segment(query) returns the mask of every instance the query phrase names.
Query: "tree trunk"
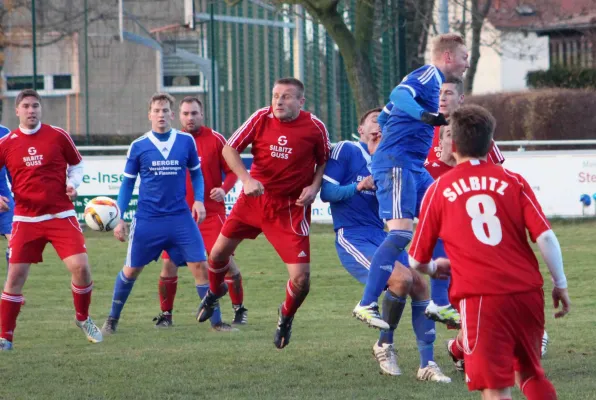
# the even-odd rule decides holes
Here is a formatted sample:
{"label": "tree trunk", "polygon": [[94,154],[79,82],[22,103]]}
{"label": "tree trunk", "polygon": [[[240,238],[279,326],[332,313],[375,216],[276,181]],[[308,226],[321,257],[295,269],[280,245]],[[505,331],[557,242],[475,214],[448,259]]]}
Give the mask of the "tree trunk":
{"label": "tree trunk", "polygon": [[486,0],[481,9],[479,5],[480,0],[471,0],[471,17],[472,41],[470,51],[470,67],[466,73],[465,84],[465,92],[468,94],[472,92],[473,88],[474,80],[477,70],[478,63],[480,56],[480,43],[483,24],[491,6],[492,0]]}
{"label": "tree trunk", "polygon": [[434,0],[406,0],[406,53],[408,72],[412,71],[426,64],[425,59],[425,54],[427,46],[429,28],[433,20],[433,16]]}

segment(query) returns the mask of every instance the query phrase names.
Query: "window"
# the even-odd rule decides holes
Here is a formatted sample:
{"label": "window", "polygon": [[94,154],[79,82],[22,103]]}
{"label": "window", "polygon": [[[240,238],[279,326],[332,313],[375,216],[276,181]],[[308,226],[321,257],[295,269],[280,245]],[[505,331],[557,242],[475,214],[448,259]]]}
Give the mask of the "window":
{"label": "window", "polygon": [[[60,95],[64,95],[73,93],[73,75],[60,74],[62,75],[37,75],[37,90],[41,92],[40,94],[45,96]],[[8,96],[16,96],[22,89],[33,88],[33,76],[27,75],[21,76],[5,76],[5,81],[6,87],[5,94]]]}
{"label": "window", "polygon": [[53,89],[72,89],[72,76],[70,75],[54,75],[53,78]]}
{"label": "window", "polygon": [[175,56],[171,54],[176,48],[184,50],[197,55],[206,57],[205,52],[206,44],[197,39],[194,40],[187,39],[164,42],[164,49],[170,50],[169,55],[167,51],[162,55],[162,78],[161,82],[164,91],[176,93],[195,92],[204,92],[206,87],[205,77],[197,64],[191,61]]}
{"label": "window", "polygon": [[[7,91],[19,91],[30,88],[33,88],[33,76],[10,76],[6,78],[6,87]],[[44,90],[44,76],[37,75],[36,79],[37,89]]]}

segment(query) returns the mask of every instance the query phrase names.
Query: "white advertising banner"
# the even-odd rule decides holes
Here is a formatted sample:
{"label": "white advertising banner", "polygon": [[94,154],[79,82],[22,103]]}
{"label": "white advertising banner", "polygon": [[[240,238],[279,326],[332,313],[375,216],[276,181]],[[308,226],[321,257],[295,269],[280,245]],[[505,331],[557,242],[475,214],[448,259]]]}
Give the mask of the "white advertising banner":
{"label": "white advertising banner", "polygon": [[[547,216],[576,217],[584,215],[596,215],[596,201],[593,197],[596,193],[596,151],[547,151],[525,152],[504,152],[506,159],[504,166],[508,169],[523,175],[533,188]],[[85,175],[79,190],[80,197],[77,201],[77,210],[81,212],[89,199],[101,195],[116,197],[120,187],[125,161],[125,156],[85,156]],[[322,202],[318,196],[312,207],[312,222],[332,223],[329,204]],[[226,205],[229,212],[240,192],[242,186],[240,182],[226,195]],[[129,220],[134,213],[138,191],[138,180],[131,209],[124,218]],[[591,206],[585,207],[580,201],[580,197],[583,193],[593,198]]]}

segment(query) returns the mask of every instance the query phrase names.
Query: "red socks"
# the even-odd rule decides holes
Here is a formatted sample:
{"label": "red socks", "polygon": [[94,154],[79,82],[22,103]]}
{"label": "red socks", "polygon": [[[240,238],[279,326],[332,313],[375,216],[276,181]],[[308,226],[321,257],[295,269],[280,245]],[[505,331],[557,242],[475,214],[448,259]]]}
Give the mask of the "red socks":
{"label": "red socks", "polygon": [[16,327],[16,322],[23,300],[23,296],[19,294],[12,294],[3,292],[1,296],[0,307],[0,320],[1,330],[0,337],[12,342],[14,331]]}
{"label": "red socks", "polygon": [[209,258],[208,276],[210,288],[210,291],[216,295],[219,296],[223,295],[225,291],[225,286],[223,285],[226,273],[229,269],[229,258],[223,262],[217,262]]}
{"label": "red socks", "polygon": [[243,294],[242,277],[240,273],[230,277],[225,277],[225,282],[228,287],[228,293],[233,306],[239,306],[243,304]]}
{"label": "red socks", "polygon": [[84,321],[88,318],[89,314],[89,308],[91,301],[91,297],[93,282],[86,286],[78,286],[73,283],[71,283],[72,292],[74,305],[76,314],[76,319],[79,321]]}
{"label": "red socks", "polygon": [[463,346],[460,340],[459,336],[452,342],[451,342],[449,350],[453,355],[455,357],[459,360],[463,360],[464,358]]}
{"label": "red socks", "polygon": [[160,301],[160,307],[162,312],[172,312],[175,298],[177,289],[177,285],[178,277],[160,277],[158,284],[158,289]]}
{"label": "red socks", "polygon": [[525,380],[520,384],[520,388],[522,392],[528,400],[556,400],[557,398],[556,390],[550,381],[544,377],[539,378],[534,376]]}
{"label": "red socks", "polygon": [[308,289],[300,291],[297,290],[289,279],[286,288],[286,298],[283,304],[281,312],[285,316],[289,317],[294,316],[296,312],[301,305],[305,299],[308,293]]}

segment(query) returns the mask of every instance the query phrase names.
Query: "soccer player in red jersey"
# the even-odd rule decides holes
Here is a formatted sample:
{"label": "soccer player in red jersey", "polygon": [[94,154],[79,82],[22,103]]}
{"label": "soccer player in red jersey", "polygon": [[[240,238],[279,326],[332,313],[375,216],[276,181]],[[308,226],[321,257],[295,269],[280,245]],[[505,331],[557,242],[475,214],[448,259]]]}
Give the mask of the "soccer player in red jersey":
{"label": "soccer player in red jersey", "polygon": [[[545,376],[540,363],[540,341],[544,328],[544,304],[543,281],[537,260],[528,242],[526,230],[537,244],[553,279],[552,297],[555,308],[563,308],[555,314],[555,318],[563,317],[571,309],[560,246],[530,186],[523,177],[486,161],[496,121],[488,111],[478,106],[464,106],[452,114],[451,121],[457,166],[430,186],[423,200],[419,223],[409,252],[411,267],[435,277],[445,277],[451,274],[450,298],[458,307],[462,315],[467,384],[470,390],[481,390],[483,399],[511,399],[511,388],[517,380],[523,393],[530,400],[557,399],[555,388]],[[445,259],[431,260],[434,244],[440,236],[443,240],[451,261]]]}
{"label": "soccer player in red jersey", "polygon": [[[305,100],[303,82],[293,78],[283,78],[276,81],[273,88],[271,106],[258,110],[234,133],[223,150],[225,160],[243,183],[243,190],[226,221],[209,257],[209,274],[210,290],[201,303],[197,317],[200,322],[208,320],[217,304],[217,299],[224,294],[223,279],[229,268],[230,256],[243,239],[255,239],[262,231],[288,268],[289,278],[286,287],[286,298],[279,310],[279,318],[274,340],[275,347],[282,349],[289,343],[294,315],[308,294],[310,283],[310,250],[309,235],[311,211],[310,207],[321,187],[323,172],[330,153],[330,143],[325,125],[313,115],[301,110]],[[253,163],[249,174],[241,160],[240,153],[252,143]]]}
{"label": "soccer player in red jersey", "polygon": [[[234,186],[238,178],[231,170],[223,158],[222,151],[226,141],[222,135],[208,127],[204,126],[204,114],[203,105],[197,97],[188,96],[181,100],[179,107],[179,119],[184,131],[193,135],[201,161],[201,169],[205,184],[205,200],[206,218],[199,226],[208,255],[209,255],[226,219],[225,196]],[[177,286],[177,267],[170,259],[166,251],[162,255],[163,265],[158,286],[160,299],[161,314],[155,318],[156,326],[172,326],[172,312]],[[243,293],[242,278],[239,270],[232,257],[230,257],[230,268],[225,279],[234,310],[234,324],[247,324],[247,310],[243,304]],[[192,271],[195,276],[196,288],[201,300],[209,289],[207,269],[200,265],[198,269]],[[222,321],[219,308],[210,319],[213,330],[224,332],[234,330],[230,325]],[[190,174],[187,174],[186,187],[186,200],[190,208],[195,201]],[[221,178],[225,173],[225,179]]]}
{"label": "soccer player in red jersey", "polygon": [[[6,166],[12,176],[12,190],[15,196],[15,205],[12,234],[9,244],[10,251],[8,275],[0,301],[0,350],[12,350],[13,336],[23,297],[22,292],[31,264],[42,262],[42,254],[46,244],[50,242],[72,275],[71,287],[76,315],[75,323],[83,331],[90,342],[97,343],[102,341],[102,334],[89,316],[89,306],[91,301],[92,281],[84,239],[72,202],[77,194],[76,189],[82,180],[83,174],[82,158],[69,134],[60,128],[40,123],[42,113],[41,98],[35,90],[27,89],[20,92],[16,99],[16,113],[20,122],[19,128],[0,139],[0,168]],[[0,197],[0,212],[8,211],[8,198]]]}

